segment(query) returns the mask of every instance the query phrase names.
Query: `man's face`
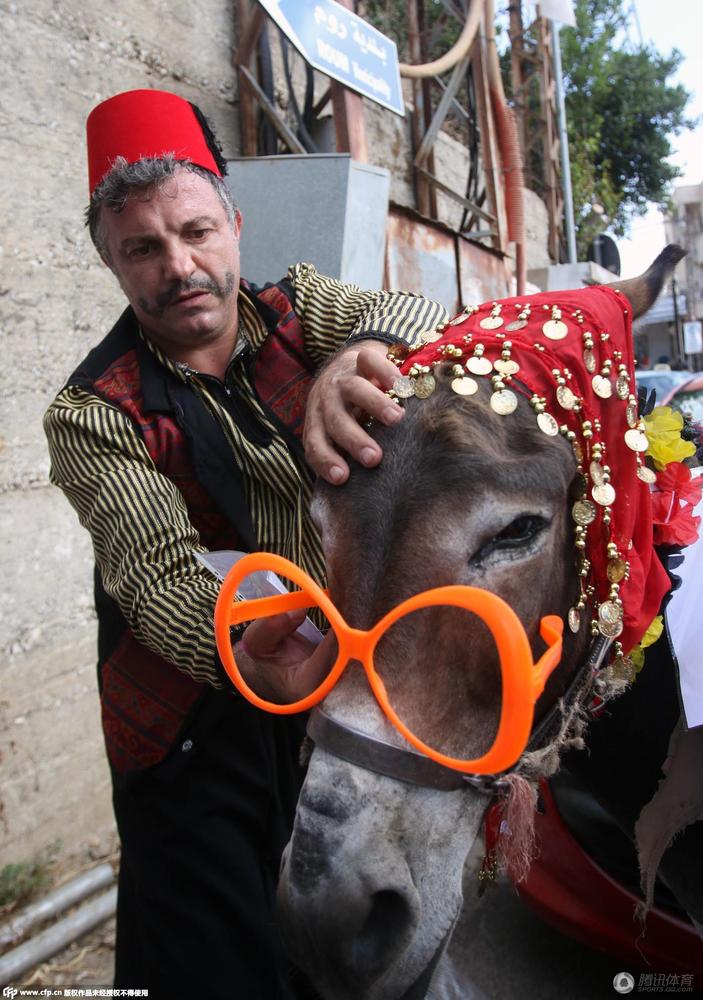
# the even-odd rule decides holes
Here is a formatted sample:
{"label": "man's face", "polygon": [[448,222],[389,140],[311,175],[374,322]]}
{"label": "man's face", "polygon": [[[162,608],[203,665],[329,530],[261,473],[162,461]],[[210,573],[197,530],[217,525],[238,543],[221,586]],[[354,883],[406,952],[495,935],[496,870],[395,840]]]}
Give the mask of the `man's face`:
{"label": "man's face", "polygon": [[212,185],[205,178],[180,168],[175,176],[161,188],[137,193],[129,199],[119,214],[103,206],[101,221],[110,259],[109,264],[143,327],[169,356],[181,361],[191,352],[231,337],[234,344],[237,322],[237,297],[240,275],[238,240],[241,219],[238,212],[233,224],[228,221],[225,209]]}

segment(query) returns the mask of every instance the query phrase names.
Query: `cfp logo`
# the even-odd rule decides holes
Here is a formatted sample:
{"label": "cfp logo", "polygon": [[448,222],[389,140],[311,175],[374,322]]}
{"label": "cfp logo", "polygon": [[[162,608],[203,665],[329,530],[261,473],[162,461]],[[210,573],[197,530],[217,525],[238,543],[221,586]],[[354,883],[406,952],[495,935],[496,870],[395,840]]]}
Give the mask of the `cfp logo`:
{"label": "cfp logo", "polygon": [[9,986],[3,987],[3,997],[8,998],[12,1000],[18,995],[19,989]]}

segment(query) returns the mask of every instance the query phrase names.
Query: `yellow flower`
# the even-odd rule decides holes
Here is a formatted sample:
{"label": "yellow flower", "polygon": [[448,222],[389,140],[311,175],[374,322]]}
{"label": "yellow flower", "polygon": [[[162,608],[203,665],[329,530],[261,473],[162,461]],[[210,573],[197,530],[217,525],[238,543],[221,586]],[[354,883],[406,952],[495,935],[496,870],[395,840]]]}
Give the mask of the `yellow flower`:
{"label": "yellow flower", "polygon": [[660,470],[670,463],[680,461],[695,454],[695,445],[682,439],[683,418],[681,413],[667,406],[658,406],[644,418],[649,446],[646,454],[652,458],[657,469]]}
{"label": "yellow flower", "polygon": [[663,617],[659,614],[653,620],[640,641],[631,651],[629,655],[636,674],[640,671],[644,664],[644,650],[658,640],[662,633],[663,629]]}
{"label": "yellow flower", "polygon": [[640,644],[638,644],[633,648],[629,654],[630,659],[632,663],[635,675],[639,673],[644,665],[644,651]]}
{"label": "yellow flower", "polygon": [[657,615],[653,620],[640,641],[640,645],[645,648],[656,642],[661,636],[663,629],[663,616]]}

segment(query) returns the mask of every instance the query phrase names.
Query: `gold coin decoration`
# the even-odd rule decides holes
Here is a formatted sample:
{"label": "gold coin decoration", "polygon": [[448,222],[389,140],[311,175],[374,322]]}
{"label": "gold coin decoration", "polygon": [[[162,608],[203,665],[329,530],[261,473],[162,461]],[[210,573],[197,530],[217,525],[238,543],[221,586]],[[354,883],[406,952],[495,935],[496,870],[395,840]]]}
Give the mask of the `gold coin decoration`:
{"label": "gold coin decoration", "polygon": [[596,371],[597,363],[595,354],[590,348],[583,351],[583,358],[585,366],[588,372],[592,374]]}
{"label": "gold coin decoration", "polygon": [[457,326],[462,324],[466,322],[468,318],[467,314],[461,313],[449,321],[449,326]]}
{"label": "gold coin decoration", "polygon": [[[435,342],[441,339],[442,333],[440,329],[437,328],[432,330],[426,331],[421,335],[421,340],[426,344]],[[451,321],[453,325],[457,321]]]}
{"label": "gold coin decoration", "polygon": [[478,391],[478,383],[472,378],[468,376],[454,378],[451,383],[451,389],[457,394],[464,396],[472,395]]}
{"label": "gold coin decoration", "polygon": [[619,375],[616,380],[615,389],[616,387],[616,393],[619,398],[623,400],[627,399],[629,395],[629,380],[626,375]]}
{"label": "gold coin decoration", "polygon": [[490,330],[494,330],[503,326],[503,319],[498,315],[489,315],[481,320],[479,324],[483,329]]}
{"label": "gold coin decoration", "polygon": [[618,583],[624,579],[627,571],[627,563],[620,556],[608,562],[607,571],[608,580],[612,583]]}
{"label": "gold coin decoration", "polygon": [[425,373],[418,376],[415,382],[415,395],[421,399],[426,399],[435,391],[436,385],[436,380],[432,374]]}
{"label": "gold coin decoration", "polygon": [[493,366],[489,359],[482,356],[474,355],[466,361],[466,368],[473,374],[481,376],[489,374],[492,370]]}
{"label": "gold coin decoration", "polygon": [[604,636],[610,638],[616,638],[623,632],[623,622],[619,621],[612,624],[601,620],[598,623],[598,631]]}
{"label": "gold coin decoration", "polygon": [[568,614],[568,623],[570,628],[573,633],[577,633],[579,631],[581,622],[581,615],[577,607],[570,607]]}
{"label": "gold coin decoration", "polygon": [[555,418],[550,414],[546,412],[538,413],[537,420],[537,424],[542,432],[549,436],[556,436],[559,432],[559,425]]}
{"label": "gold coin decoration", "polygon": [[510,389],[502,389],[493,393],[490,400],[490,405],[493,410],[500,415],[508,415],[516,410],[518,403],[517,396]]}
{"label": "gold coin decoration", "polygon": [[607,625],[614,625],[621,621],[623,616],[622,607],[614,601],[605,601],[598,607],[598,614],[599,620]]}
{"label": "gold coin decoration", "polygon": [[410,399],[410,397],[415,395],[415,380],[408,375],[402,375],[393,382],[393,392],[401,399]]}
{"label": "gold coin decoration", "polygon": [[511,359],[501,359],[496,360],[493,365],[494,369],[500,373],[507,376],[511,376],[518,373],[520,371],[520,367],[518,363]]}
{"label": "gold coin decoration", "polygon": [[572,516],[574,521],[581,526],[586,526],[590,524],[595,520],[597,513],[596,507],[589,500],[577,500],[572,507]]}
{"label": "gold coin decoration", "polygon": [[612,395],[613,389],[611,381],[607,378],[599,374],[593,377],[592,382],[592,386],[594,391],[599,398],[606,399],[610,398]]}
{"label": "gold coin decoration", "polygon": [[639,465],[637,469],[637,475],[640,480],[648,484],[652,484],[656,482],[656,473],[646,465]]}
{"label": "gold coin decoration", "polygon": [[527,320],[523,319],[519,319],[514,321],[513,321],[506,326],[506,332],[512,332],[519,331],[527,326]]}
{"label": "gold coin decoration", "polygon": [[563,409],[570,410],[574,409],[576,401],[576,397],[572,390],[567,385],[558,385],[556,391],[556,397],[558,402]]}
{"label": "gold coin decoration", "polygon": [[583,450],[577,439],[572,442],[572,449],[577,462],[579,465],[583,463]]}
{"label": "gold coin decoration", "polygon": [[605,481],[605,473],[600,463],[594,460],[590,463],[589,470],[590,477],[594,485],[602,485]]}
{"label": "gold coin decoration", "polygon": [[543,324],[542,331],[547,338],[554,341],[562,340],[567,336],[568,330],[567,324],[561,320],[550,319]]}
{"label": "gold coin decoration", "polygon": [[636,428],[639,422],[637,404],[632,401],[628,403],[626,410],[626,419],[630,428]]}
{"label": "gold coin decoration", "polygon": [[633,451],[641,453],[646,452],[648,447],[648,440],[645,433],[637,427],[625,431],[624,439],[627,447]]}
{"label": "gold coin decoration", "polygon": [[614,502],[616,494],[613,486],[609,483],[603,483],[593,487],[592,494],[593,499],[601,506],[610,506]]}

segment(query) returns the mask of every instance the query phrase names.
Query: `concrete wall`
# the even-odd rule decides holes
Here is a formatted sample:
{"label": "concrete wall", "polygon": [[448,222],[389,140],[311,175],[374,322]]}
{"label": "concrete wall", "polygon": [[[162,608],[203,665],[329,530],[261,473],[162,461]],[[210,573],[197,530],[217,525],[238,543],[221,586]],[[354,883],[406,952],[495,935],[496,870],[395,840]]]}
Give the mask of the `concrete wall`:
{"label": "concrete wall", "polygon": [[68,848],[112,821],[95,683],[95,624],[93,615],[90,542],[64,497],[47,483],[48,463],[41,423],[43,411],[77,362],[108,330],[122,309],[122,295],[97,258],[81,222],[88,195],[83,126],[88,110],[103,98],[134,87],[164,87],[197,102],[212,121],[228,156],[239,152],[232,61],[234,30],[230,0],[93,0],[37,0],[0,3],[0,215],[0,332],[3,362],[0,371],[0,521],[2,525],[2,593],[0,691],[0,865],[24,859],[59,836]]}
{"label": "concrete wall", "polygon": [[[4,579],[0,639],[0,865],[26,858],[60,836],[68,849],[111,822],[108,775],[102,747],[95,680],[95,622],[93,617],[90,542],[64,498],[48,484],[48,463],[41,423],[42,413],[76,363],[110,328],[123,306],[122,295],[94,252],[81,221],[87,198],[84,119],[94,104],[115,93],[137,87],[169,88],[198,103],[211,120],[228,157],[240,155],[233,61],[235,30],[231,0],[32,0],[0,1],[0,213],[0,332],[3,364],[0,369],[0,514],[3,528],[0,570]],[[391,170],[391,199],[414,208],[409,121],[365,103],[371,162]],[[438,173],[462,191],[468,168],[462,146],[443,134],[438,142]],[[442,220],[451,225],[461,212],[455,204],[441,197]],[[273,47],[279,104],[286,101],[277,46]],[[294,73],[303,80],[299,58]]]}

